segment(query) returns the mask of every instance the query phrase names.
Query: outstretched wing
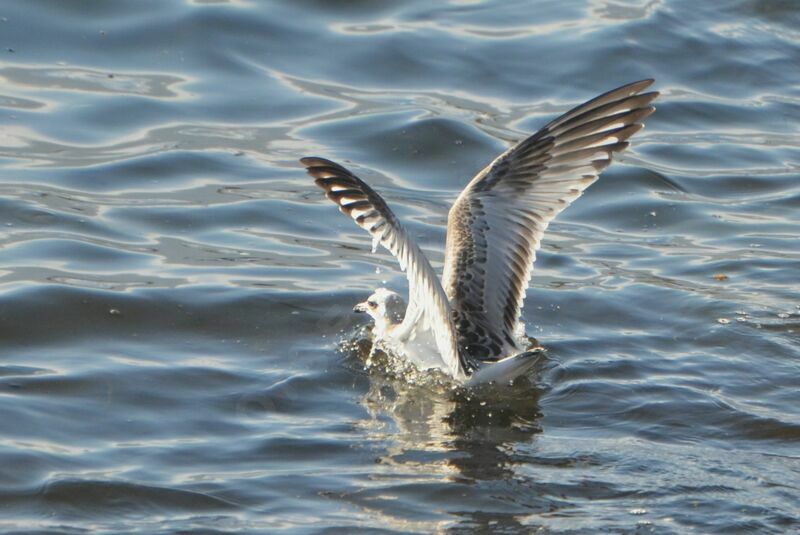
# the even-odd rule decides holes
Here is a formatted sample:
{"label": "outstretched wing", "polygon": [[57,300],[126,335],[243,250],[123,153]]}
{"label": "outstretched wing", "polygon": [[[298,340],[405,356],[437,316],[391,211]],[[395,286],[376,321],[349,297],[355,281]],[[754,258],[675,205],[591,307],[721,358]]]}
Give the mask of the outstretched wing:
{"label": "outstretched wing", "polygon": [[438,277],[423,252],[405,230],[383,199],[369,186],[341,165],[322,158],[308,157],[300,160],[319,187],[325,190],[327,197],[339,206],[340,211],[349,216],[373,237],[373,250],[379,243],[394,255],[407,276],[409,284],[409,303],[404,320],[399,328],[401,337],[408,337],[419,320],[422,326],[433,330],[438,350],[453,377],[463,379],[466,375],[458,352],[450,305]]}
{"label": "outstretched wing", "polygon": [[453,307],[460,352],[467,362],[498,359],[518,350],[514,335],[536,253],[548,224],[589,186],[610,163],[612,155],[628,147],[627,139],[643,127],[641,121],[655,111],[650,103],[658,96],[657,92],[638,94],[652,84],[654,80],[644,80],[615,89],[569,111],[498,157],[475,177],[462,192],[449,212],[445,267],[443,285]]}

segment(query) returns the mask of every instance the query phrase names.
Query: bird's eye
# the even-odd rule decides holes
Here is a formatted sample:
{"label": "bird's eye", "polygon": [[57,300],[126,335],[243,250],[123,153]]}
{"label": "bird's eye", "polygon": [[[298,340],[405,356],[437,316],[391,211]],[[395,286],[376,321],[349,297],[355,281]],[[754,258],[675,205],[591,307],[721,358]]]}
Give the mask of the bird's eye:
{"label": "bird's eye", "polygon": [[367,303],[370,308],[375,308],[377,307],[377,303],[374,301],[368,301]]}

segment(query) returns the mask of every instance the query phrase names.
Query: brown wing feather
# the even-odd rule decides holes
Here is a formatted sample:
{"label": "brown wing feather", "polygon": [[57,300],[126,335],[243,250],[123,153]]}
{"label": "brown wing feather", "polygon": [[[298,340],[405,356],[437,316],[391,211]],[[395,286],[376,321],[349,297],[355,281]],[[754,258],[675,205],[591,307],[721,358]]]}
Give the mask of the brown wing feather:
{"label": "brown wing feather", "polygon": [[608,92],[567,112],[501,155],[473,178],[450,210],[443,284],[452,306],[460,351],[471,369],[482,361],[494,360],[520,350],[515,340],[515,332],[537,249],[550,221],[580,195],[610,163],[612,155],[627,148],[629,138],[643,127],[641,121],[655,111],[650,104],[659,94],[655,92],[641,94],[654,80],[643,80]]}

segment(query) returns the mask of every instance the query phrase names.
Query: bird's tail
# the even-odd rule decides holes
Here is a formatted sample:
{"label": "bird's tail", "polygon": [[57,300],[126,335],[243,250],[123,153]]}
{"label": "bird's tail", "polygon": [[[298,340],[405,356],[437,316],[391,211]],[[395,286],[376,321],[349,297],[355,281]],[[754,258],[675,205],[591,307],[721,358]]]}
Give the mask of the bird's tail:
{"label": "bird's tail", "polygon": [[494,363],[486,364],[481,367],[471,375],[467,382],[468,387],[489,382],[494,382],[499,384],[506,383],[530,371],[541,359],[544,354],[543,348],[537,348],[530,351],[523,352],[503,359]]}

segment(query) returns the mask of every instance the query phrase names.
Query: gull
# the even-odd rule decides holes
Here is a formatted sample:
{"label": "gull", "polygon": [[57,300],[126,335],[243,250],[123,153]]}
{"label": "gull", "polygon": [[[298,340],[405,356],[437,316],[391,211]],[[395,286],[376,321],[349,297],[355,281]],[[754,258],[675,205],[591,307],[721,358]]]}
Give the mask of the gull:
{"label": "gull", "polygon": [[375,343],[410,357],[415,364],[426,365],[431,361],[458,382],[471,385],[489,382],[508,382],[530,370],[537,361],[541,351],[525,351],[519,334],[525,330],[519,319],[533,266],[544,233],[551,221],[593,184],[615,155],[629,147],[628,139],[643,127],[642,121],[656,110],[651,104],[659,92],[644,92],[655,80],[648,79],[621,86],[573,108],[497,157],[468,183],[449,210],[442,281],[420,248],[383,199],[375,190],[342,165],[320,157],[304,157],[300,161],[329,199],[373,237],[373,253],[380,243],[395,257],[408,278],[408,303],[398,294],[382,287],[353,310],[367,313],[373,318]]}

